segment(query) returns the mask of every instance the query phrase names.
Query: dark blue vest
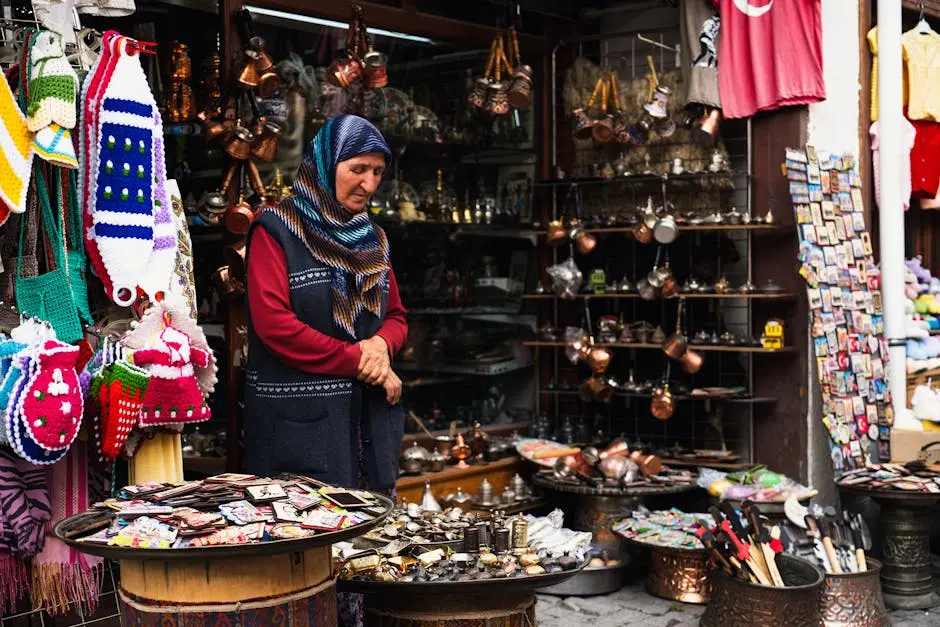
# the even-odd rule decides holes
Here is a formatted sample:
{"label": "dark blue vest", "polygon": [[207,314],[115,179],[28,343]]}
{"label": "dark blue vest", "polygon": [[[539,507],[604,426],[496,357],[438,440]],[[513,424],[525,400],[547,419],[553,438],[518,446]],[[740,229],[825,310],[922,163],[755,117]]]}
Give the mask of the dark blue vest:
{"label": "dark blue vest", "polygon": [[[377,390],[353,379],[328,375],[313,375],[286,365],[268,351],[253,329],[251,318],[251,305],[248,301],[248,358],[244,428],[245,468],[250,473],[268,476],[283,472],[295,472],[337,485],[359,488],[363,469],[368,479],[367,488],[378,490],[392,489],[398,474],[398,458],[404,426],[404,414],[400,405],[391,406],[387,403],[384,390]],[[299,320],[319,332],[344,341],[355,341],[334,323],[332,314],[331,269],[314,258],[303,243],[275,216],[264,211],[253,224],[248,236],[247,254],[251,254],[251,237],[256,228],[264,228],[281,246],[286,258],[291,305]],[[379,330],[387,305],[387,283],[380,318],[363,311],[356,325],[357,340],[372,337]]]}

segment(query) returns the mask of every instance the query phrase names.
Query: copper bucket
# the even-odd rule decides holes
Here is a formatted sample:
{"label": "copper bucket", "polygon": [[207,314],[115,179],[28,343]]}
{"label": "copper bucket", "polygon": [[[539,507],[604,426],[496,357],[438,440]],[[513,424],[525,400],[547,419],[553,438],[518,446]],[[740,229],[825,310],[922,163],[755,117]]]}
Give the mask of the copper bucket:
{"label": "copper bucket", "polygon": [[651,563],[645,586],[648,593],[657,597],[686,603],[703,604],[708,603],[710,596],[709,569],[707,552],[700,550],[686,550],[661,547],[653,547],[651,553]]}
{"label": "copper bucket", "polygon": [[821,625],[820,601],[824,582],[824,574],[809,562],[779,553],[776,557],[777,566],[787,587],[775,587],[745,582],[730,576],[718,569],[710,572],[711,599],[701,617],[700,626],[705,627],[750,627],[757,625],[764,627],[803,627]]}
{"label": "copper bucket", "polygon": [[886,627],[891,624],[883,598],[880,581],[881,563],[869,557],[867,561],[867,570],[863,572],[840,574],[826,574],[824,581],[820,603],[820,609],[822,616],[822,624],[828,627]]}

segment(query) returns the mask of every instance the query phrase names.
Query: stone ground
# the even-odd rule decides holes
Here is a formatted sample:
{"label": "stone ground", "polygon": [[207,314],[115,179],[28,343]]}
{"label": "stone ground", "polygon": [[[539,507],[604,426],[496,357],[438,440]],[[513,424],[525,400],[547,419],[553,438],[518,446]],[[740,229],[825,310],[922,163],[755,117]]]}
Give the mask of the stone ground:
{"label": "stone ground", "polygon": [[[672,602],[654,597],[646,593],[641,580],[629,584],[613,594],[593,597],[558,597],[538,594],[537,615],[539,627],[575,627],[586,622],[590,622],[590,627],[620,627],[628,625],[647,627],[696,627],[704,606]],[[940,607],[931,611],[890,611],[892,622],[896,627],[923,627],[940,625]]]}

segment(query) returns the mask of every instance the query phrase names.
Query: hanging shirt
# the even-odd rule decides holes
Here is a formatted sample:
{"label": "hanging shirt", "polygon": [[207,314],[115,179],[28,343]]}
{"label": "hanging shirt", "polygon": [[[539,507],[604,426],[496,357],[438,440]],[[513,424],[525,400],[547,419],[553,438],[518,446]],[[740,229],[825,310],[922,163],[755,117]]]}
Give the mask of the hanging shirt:
{"label": "hanging shirt", "polygon": [[720,16],[709,0],[686,0],[681,5],[680,21],[683,83],[685,90],[685,102],[699,103],[712,107],[720,108],[720,102],[718,80],[718,52],[720,28]]}
{"label": "hanging shirt", "polygon": [[[871,118],[873,122],[878,120],[878,73],[879,69],[878,48],[878,29],[876,25],[867,33],[867,39],[872,55],[871,88]],[[907,71],[905,66],[902,72],[902,105],[906,107],[908,95],[907,84]]]}
{"label": "hanging shirt", "polygon": [[726,118],[748,117],[759,111],[770,110],[789,105],[798,105],[821,101],[826,98],[823,75],[821,13],[820,0],[712,0],[721,12],[721,37],[719,49],[719,82],[722,110]]}
{"label": "hanging shirt", "polygon": [[[940,184],[940,133],[940,123],[922,120],[915,120],[911,121],[916,131],[916,138],[910,154],[911,181],[912,185],[911,197],[921,199],[930,199],[935,198]],[[924,202],[920,207],[925,208]]]}
{"label": "hanging shirt", "polygon": [[[901,164],[901,181],[902,203],[905,211],[909,208],[911,193],[911,152],[915,143],[916,131],[913,125],[907,120],[903,118],[902,127],[901,154],[899,156]],[[880,167],[879,125],[876,121],[870,128],[871,143],[873,154],[873,167],[876,203],[881,206],[880,187]]]}
{"label": "hanging shirt", "polygon": [[914,29],[901,36],[902,52],[907,76],[908,116],[909,120],[930,120],[940,122],[940,35],[932,31],[921,33]]}

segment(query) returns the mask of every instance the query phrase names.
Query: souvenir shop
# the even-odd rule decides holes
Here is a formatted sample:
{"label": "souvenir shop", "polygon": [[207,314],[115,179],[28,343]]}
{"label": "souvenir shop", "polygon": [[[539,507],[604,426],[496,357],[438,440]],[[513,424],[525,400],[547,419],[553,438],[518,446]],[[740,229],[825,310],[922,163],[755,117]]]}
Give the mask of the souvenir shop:
{"label": "souvenir shop", "polygon": [[[0,0],[0,395],[0,626],[246,624],[407,626],[553,623],[537,611],[538,599],[577,597],[581,608],[630,586],[695,612],[703,624],[888,625],[890,610],[940,606],[930,567],[931,520],[940,494],[940,388],[940,264],[935,90],[940,2],[903,2],[903,10],[861,0],[835,10],[828,0],[477,1],[460,3],[267,0]],[[348,378],[291,379],[276,360],[321,377],[326,357],[307,345],[320,289],[333,306],[332,322],[359,338],[361,315],[407,318],[407,333],[375,332],[402,396],[382,398],[383,432],[341,399],[318,418],[308,408],[349,388]],[[841,61],[827,41],[837,21],[858,37],[857,151],[813,141],[822,105],[838,96],[826,67]],[[383,152],[386,162],[359,215],[338,227],[328,209],[345,210],[338,163]],[[290,234],[304,257],[364,255],[384,246],[383,278],[331,257],[315,268],[291,265]],[[348,113],[370,121],[371,150],[346,151]],[[249,270],[248,236],[273,247]],[[339,431],[355,423],[347,459]],[[270,313],[285,302],[298,309],[286,319]]]}

